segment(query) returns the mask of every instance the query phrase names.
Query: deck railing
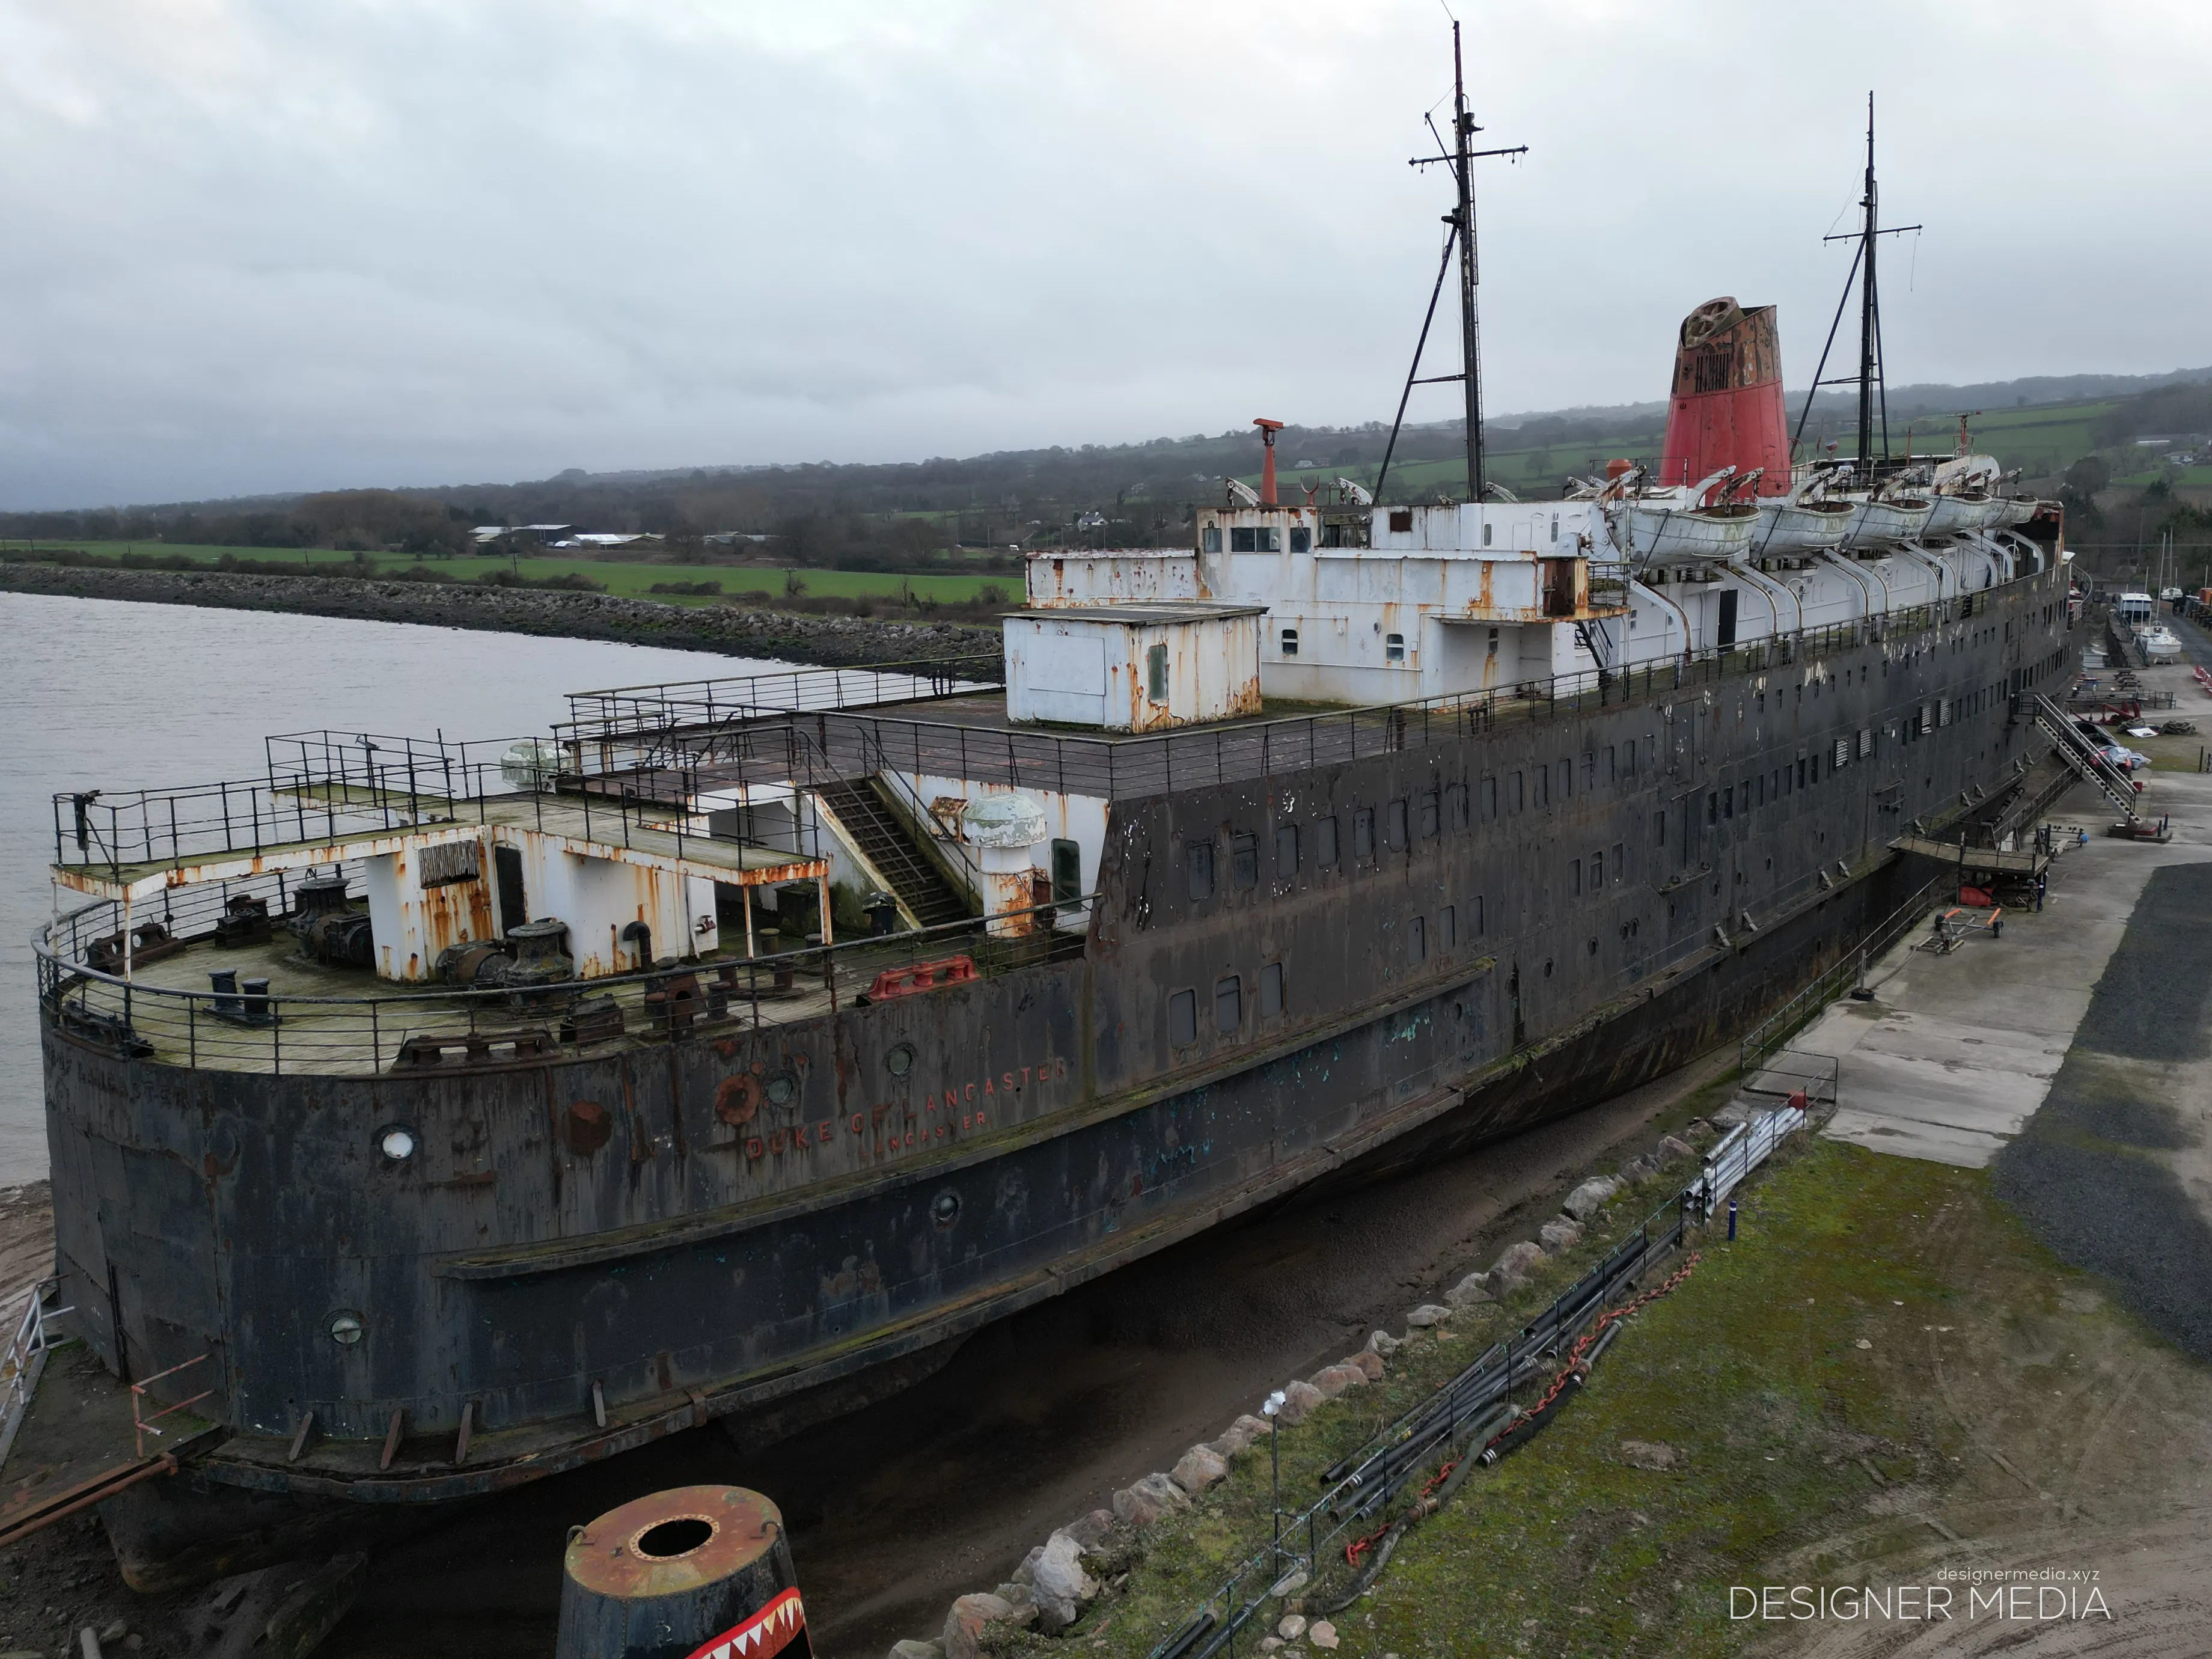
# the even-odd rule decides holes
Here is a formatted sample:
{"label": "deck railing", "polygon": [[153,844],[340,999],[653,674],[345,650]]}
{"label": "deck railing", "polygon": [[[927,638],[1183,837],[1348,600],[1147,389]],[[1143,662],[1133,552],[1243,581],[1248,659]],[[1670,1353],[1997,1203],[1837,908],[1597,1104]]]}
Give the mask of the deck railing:
{"label": "deck railing", "polygon": [[[42,1017],[68,1036],[136,1058],[197,1069],[364,1076],[410,1066],[454,1068],[569,1058],[626,1036],[665,1040],[689,1034],[714,1036],[830,1013],[901,989],[898,981],[925,964],[961,963],[939,978],[952,984],[1082,955],[1094,894],[1078,901],[1014,912],[1034,929],[1024,937],[993,937],[981,918],[752,957],[729,957],[526,989],[388,986],[348,995],[299,995],[246,979],[226,989],[199,990],[154,983],[91,966],[90,946],[120,929],[122,905],[99,900],[45,925],[33,937]],[[283,903],[283,876],[174,890],[167,918],[175,939],[191,941],[195,963],[210,972],[267,957],[234,957],[207,938],[227,894],[266,894],[273,917]]]}
{"label": "deck railing", "polygon": [[1099,736],[829,709],[664,732],[658,752],[710,784],[793,775],[773,770],[791,758],[762,737],[763,729],[797,729],[809,734],[817,762],[836,776],[864,777],[883,762],[906,771],[1109,799],[1134,799],[1347,762],[1491,732],[1505,724],[1552,720],[1649,701],[1747,673],[1765,672],[1873,641],[1917,634],[1984,610],[1992,598],[2049,575],[2037,572],[1996,588],[1726,647],[1710,649],[1617,671],[1593,669],[1490,690],[1313,714],[1183,728],[1152,736]]}

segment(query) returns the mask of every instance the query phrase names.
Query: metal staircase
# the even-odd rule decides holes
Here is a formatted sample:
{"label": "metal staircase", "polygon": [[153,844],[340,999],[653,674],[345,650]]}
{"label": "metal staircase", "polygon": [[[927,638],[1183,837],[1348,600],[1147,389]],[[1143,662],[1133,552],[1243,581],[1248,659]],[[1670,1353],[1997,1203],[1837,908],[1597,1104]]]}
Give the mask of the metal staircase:
{"label": "metal staircase", "polygon": [[973,914],[969,903],[915,843],[906,825],[870,781],[818,781],[811,791],[822,817],[872,879],[896,899],[903,920],[911,927],[924,927],[959,921]]}
{"label": "metal staircase", "polygon": [[2130,825],[2138,820],[2136,789],[2131,779],[2106,760],[2100,750],[2076,728],[2063,709],[2049,696],[2032,693],[2032,706],[2036,722],[2053,741],[2058,756],[2081,777],[2098,787],[2119,811]]}

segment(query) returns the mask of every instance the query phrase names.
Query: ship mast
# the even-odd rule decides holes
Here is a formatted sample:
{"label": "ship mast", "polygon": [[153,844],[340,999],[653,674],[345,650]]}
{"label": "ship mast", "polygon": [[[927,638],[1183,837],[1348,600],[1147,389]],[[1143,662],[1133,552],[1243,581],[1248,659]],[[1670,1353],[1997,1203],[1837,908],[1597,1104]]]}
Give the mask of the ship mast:
{"label": "ship mast", "polygon": [[[1461,380],[1465,404],[1468,499],[1480,501],[1486,488],[1480,380],[1478,305],[1479,266],[1472,164],[1475,160],[1525,155],[1527,145],[1477,151],[1470,145],[1474,135],[1482,130],[1472,118],[1466,91],[1459,21],[1454,19],[1454,135],[1449,146],[1437,133],[1439,154],[1410,160],[1414,167],[1445,163],[1453,169],[1456,197],[1454,211],[1443,219],[1449,228],[1431,297],[1375,487],[1376,499],[1380,500],[1413,386]],[[1459,252],[1463,369],[1458,374],[1420,378],[1420,363],[1455,246]]]}
{"label": "ship mast", "polygon": [[1857,470],[1860,482],[1869,489],[1875,484],[1874,436],[1876,386],[1880,386],[1883,459],[1888,451],[1885,385],[1881,380],[1879,312],[1876,273],[1878,193],[1875,166],[1874,94],[1869,91],[1866,162],[1862,203],[1863,225],[1861,234],[1861,343],[1858,381]]}
{"label": "ship mast", "polygon": [[1453,20],[1455,73],[1454,167],[1457,192],[1455,229],[1459,248],[1468,501],[1482,501],[1486,483],[1483,430],[1478,303],[1479,262],[1472,167],[1471,137],[1477,130],[1468,106],[1461,50],[1461,25]]}
{"label": "ship mast", "polygon": [[[1922,224],[1884,228],[1878,223],[1878,194],[1875,167],[1874,93],[1868,99],[1867,149],[1862,200],[1863,222],[1859,232],[1825,236],[1823,242],[1848,240],[1858,243],[1843,293],[1790,445],[1794,460],[1820,388],[1831,386],[1856,385],[1858,392],[1856,453],[1853,465],[1858,483],[1870,490],[1875,483],[1875,431],[1879,413],[1882,459],[1887,459],[1888,438],[1878,295],[1875,271],[1878,237],[1919,231]],[[1860,361],[1857,376],[1831,380],[1822,378],[1855,281],[1859,283],[1861,318]]]}

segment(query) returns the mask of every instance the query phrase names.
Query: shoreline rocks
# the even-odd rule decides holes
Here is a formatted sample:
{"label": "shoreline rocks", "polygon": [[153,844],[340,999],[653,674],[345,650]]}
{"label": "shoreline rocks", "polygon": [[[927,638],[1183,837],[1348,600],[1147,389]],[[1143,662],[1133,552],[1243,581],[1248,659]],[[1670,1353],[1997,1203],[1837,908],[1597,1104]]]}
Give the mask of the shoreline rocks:
{"label": "shoreline rocks", "polygon": [[996,629],[738,608],[731,605],[682,606],[605,593],[329,576],[276,576],[212,569],[180,571],[0,564],[0,592],[300,614],[557,637],[583,638],[840,667],[1000,650]]}

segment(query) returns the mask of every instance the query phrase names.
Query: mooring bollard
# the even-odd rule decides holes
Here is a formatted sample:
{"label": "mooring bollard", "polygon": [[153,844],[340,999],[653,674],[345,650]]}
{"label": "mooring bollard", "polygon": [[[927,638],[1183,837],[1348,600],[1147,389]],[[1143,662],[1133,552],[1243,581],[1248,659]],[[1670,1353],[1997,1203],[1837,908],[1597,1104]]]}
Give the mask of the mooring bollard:
{"label": "mooring bollard", "polygon": [[574,1532],[567,1548],[555,1659],[768,1659],[779,1653],[811,1659],[804,1612],[779,1510],[768,1498],[744,1488],[701,1485],[658,1492],[620,1506]]}

